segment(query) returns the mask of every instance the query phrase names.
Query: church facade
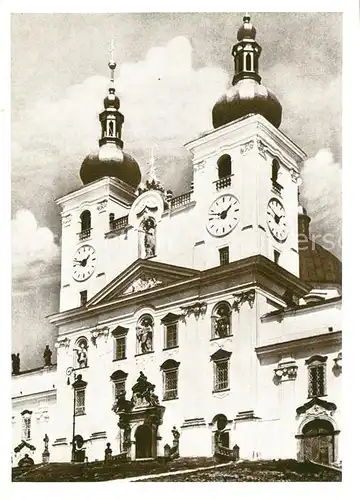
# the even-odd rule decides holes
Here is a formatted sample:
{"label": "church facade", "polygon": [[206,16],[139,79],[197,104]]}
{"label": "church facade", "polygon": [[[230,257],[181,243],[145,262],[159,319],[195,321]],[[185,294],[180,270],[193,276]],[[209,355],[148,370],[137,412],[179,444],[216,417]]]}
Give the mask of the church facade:
{"label": "church facade", "polygon": [[[62,216],[60,311],[48,319],[58,328],[57,365],[13,376],[13,466],[27,453],[36,461],[104,460],[105,448],[127,459],[217,455],[243,459],[289,458],[330,463],[341,462],[341,264],[332,254],[310,239],[310,218],[299,202],[300,166],[307,155],[280,130],[282,107],[275,95],[261,83],[258,63],[261,51],[250,17],[245,16],[232,51],[235,67],[231,89],[213,105],[213,128],[185,145],[194,163],[192,189],[175,198],[152,173],[143,183],[140,168],[133,156],[125,152],[121,137],[124,119],[114,85],[115,61],[110,61],[110,87],[99,117],[101,128],[98,153],[86,156],[80,170],[83,187],[56,200]],[[37,418],[40,406],[45,417]]]}

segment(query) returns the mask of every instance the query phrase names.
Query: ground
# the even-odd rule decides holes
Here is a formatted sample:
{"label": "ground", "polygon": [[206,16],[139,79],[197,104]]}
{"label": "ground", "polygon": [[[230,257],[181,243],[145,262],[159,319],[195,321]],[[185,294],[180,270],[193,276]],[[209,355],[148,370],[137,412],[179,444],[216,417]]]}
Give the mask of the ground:
{"label": "ground", "polygon": [[[322,481],[341,481],[341,473],[330,469],[325,469],[312,464],[299,463],[294,460],[246,462],[229,463],[220,468],[214,466],[218,464],[216,458],[198,458],[182,458],[169,462],[147,461],[127,462],[107,464],[103,462],[96,462],[85,464],[55,463],[35,466],[28,470],[12,468],[12,481],[43,482],[59,482],[104,481],[109,480],[139,477],[139,481],[163,482],[167,481],[176,482],[296,482],[303,481],[307,482]],[[189,471],[178,475],[166,475],[147,479],[143,476],[185,470]],[[190,469],[196,469],[200,467],[214,467],[207,470],[189,472]]]}

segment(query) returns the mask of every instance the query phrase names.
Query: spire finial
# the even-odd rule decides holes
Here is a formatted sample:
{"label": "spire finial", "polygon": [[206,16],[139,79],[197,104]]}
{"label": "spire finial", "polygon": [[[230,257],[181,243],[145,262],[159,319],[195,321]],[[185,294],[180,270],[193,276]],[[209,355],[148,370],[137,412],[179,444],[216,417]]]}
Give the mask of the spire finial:
{"label": "spire finial", "polygon": [[110,71],[110,79],[111,85],[113,88],[114,84],[114,70],[116,69],[116,65],[114,51],[115,53],[114,47],[115,45],[114,38],[111,38],[109,49],[110,59],[108,64]]}

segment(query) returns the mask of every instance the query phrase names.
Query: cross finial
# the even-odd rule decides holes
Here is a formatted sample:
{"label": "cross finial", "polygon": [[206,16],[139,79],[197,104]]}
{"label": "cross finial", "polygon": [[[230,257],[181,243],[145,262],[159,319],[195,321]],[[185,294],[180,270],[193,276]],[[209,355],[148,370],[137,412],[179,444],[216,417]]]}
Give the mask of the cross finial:
{"label": "cross finial", "polygon": [[109,49],[110,58],[108,66],[109,66],[110,72],[110,80],[113,87],[114,84],[114,71],[116,67],[116,63],[114,57],[115,57],[114,52],[114,38],[111,38]]}
{"label": "cross finial", "polygon": [[115,43],[114,42],[114,38],[111,38],[110,43],[109,51],[110,55],[110,61],[114,61],[114,47]]}

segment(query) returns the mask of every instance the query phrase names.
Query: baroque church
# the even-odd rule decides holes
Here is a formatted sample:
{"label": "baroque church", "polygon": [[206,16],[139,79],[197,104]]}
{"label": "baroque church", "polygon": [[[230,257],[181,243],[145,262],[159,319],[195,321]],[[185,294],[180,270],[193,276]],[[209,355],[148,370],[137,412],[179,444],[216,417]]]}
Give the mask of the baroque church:
{"label": "baroque church", "polygon": [[51,350],[44,352],[44,366],[20,373],[17,358],[13,355],[12,399],[13,467],[25,460],[35,463],[103,460],[110,455],[130,460],[164,457],[218,456],[251,460],[286,458],[331,463],[341,463],[341,263],[334,255],[310,239],[310,218],[299,201],[300,167],[307,155],[281,131],[282,106],[276,96],[260,82],[259,63],[262,48],[256,40],[256,30],[246,14],[233,47],[234,73],[231,87],[212,107],[213,128],[185,144],[192,159],[193,181],[189,191],[175,197],[153,172],[143,181],[140,165],[124,148],[122,133],[124,118],[114,84],[115,61],[110,60],[110,86],[99,118],[101,131],[98,153],[86,156],[79,171],[83,187],[56,200],[62,218],[60,310],[48,319],[57,329],[57,364],[51,364]]}

